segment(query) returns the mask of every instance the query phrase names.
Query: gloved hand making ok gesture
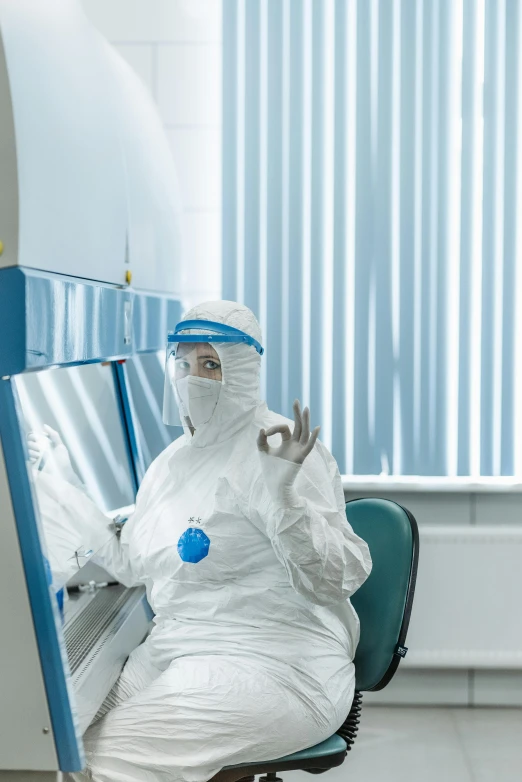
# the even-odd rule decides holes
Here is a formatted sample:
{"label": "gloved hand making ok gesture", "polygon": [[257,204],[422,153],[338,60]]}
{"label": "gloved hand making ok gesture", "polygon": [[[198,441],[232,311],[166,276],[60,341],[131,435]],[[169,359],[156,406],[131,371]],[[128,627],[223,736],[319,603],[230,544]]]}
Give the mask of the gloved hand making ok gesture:
{"label": "gloved hand making ok gesture", "polygon": [[[301,465],[314,448],[321,427],[315,427],[310,435],[310,414],[307,406],[302,413],[299,400],[295,400],[293,407],[295,424],[292,432],[287,424],[279,424],[266,429],[261,429],[257,441],[263,472],[269,493],[274,501],[284,506],[295,505],[298,497],[293,486]],[[270,447],[267,437],[281,433],[282,440],[278,447]]]}
{"label": "gloved hand making ok gesture", "polygon": [[[295,399],[293,406],[295,425],[292,433],[286,424],[275,425],[266,430],[261,428],[257,442],[258,449],[272,456],[278,457],[297,464],[301,464],[313,449],[320,430],[319,426],[315,427],[310,436],[310,413],[307,406],[301,414],[300,401]],[[269,446],[267,438],[278,433],[282,435],[282,441],[279,447],[275,448]]]}

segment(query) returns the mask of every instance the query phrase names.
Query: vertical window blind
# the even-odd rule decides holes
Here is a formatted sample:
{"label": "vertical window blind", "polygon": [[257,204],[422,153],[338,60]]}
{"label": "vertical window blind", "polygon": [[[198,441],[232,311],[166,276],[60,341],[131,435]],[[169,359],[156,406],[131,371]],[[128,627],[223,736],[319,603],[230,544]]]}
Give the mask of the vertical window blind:
{"label": "vertical window blind", "polygon": [[522,112],[521,4],[516,0],[223,0],[223,297],[244,302],[259,316],[265,336],[264,390],[270,407],[289,416],[295,396],[310,405],[313,422],[322,424],[321,436],[346,474],[522,475]]}

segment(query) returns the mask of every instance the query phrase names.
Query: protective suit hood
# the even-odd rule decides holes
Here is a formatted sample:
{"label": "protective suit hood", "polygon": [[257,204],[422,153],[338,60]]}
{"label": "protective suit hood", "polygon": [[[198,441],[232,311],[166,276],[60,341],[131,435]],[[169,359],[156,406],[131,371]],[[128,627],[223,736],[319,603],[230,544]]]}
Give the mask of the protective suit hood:
{"label": "protective suit hood", "polygon": [[[185,435],[188,443],[193,447],[200,448],[215,445],[233,437],[253,420],[257,409],[265,404],[260,401],[260,377],[261,357],[252,346],[241,344],[213,344],[219,356],[222,368],[222,387],[216,407],[210,420],[196,429],[193,437],[187,428]],[[259,324],[252,312],[246,306],[230,301],[214,301],[200,304],[188,311],[181,320],[205,320],[223,323],[244,331],[262,344],[262,336]]]}

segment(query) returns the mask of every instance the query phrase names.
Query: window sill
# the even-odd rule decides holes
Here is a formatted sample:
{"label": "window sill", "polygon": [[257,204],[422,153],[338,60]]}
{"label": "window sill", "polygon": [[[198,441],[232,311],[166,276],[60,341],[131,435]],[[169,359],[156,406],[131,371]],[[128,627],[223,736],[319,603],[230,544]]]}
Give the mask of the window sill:
{"label": "window sill", "polygon": [[522,494],[522,479],[513,476],[491,477],[477,477],[417,476],[342,475],[343,491],[351,493],[357,492],[373,494],[379,492],[388,494],[393,492],[402,493],[464,493],[468,494],[487,493],[501,493]]}

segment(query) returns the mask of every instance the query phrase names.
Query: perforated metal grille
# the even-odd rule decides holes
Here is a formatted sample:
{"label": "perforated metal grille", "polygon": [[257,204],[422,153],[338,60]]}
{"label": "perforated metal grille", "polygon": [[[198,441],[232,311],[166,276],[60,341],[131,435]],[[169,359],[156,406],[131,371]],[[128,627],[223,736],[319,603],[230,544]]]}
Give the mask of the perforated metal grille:
{"label": "perforated metal grille", "polygon": [[142,596],[143,590],[139,588],[129,589],[121,585],[100,589],[96,595],[88,604],[64,629],[64,635],[71,673],[80,675],[86,666],[100,651],[105,644],[117,631],[121,626],[129,612]]}

